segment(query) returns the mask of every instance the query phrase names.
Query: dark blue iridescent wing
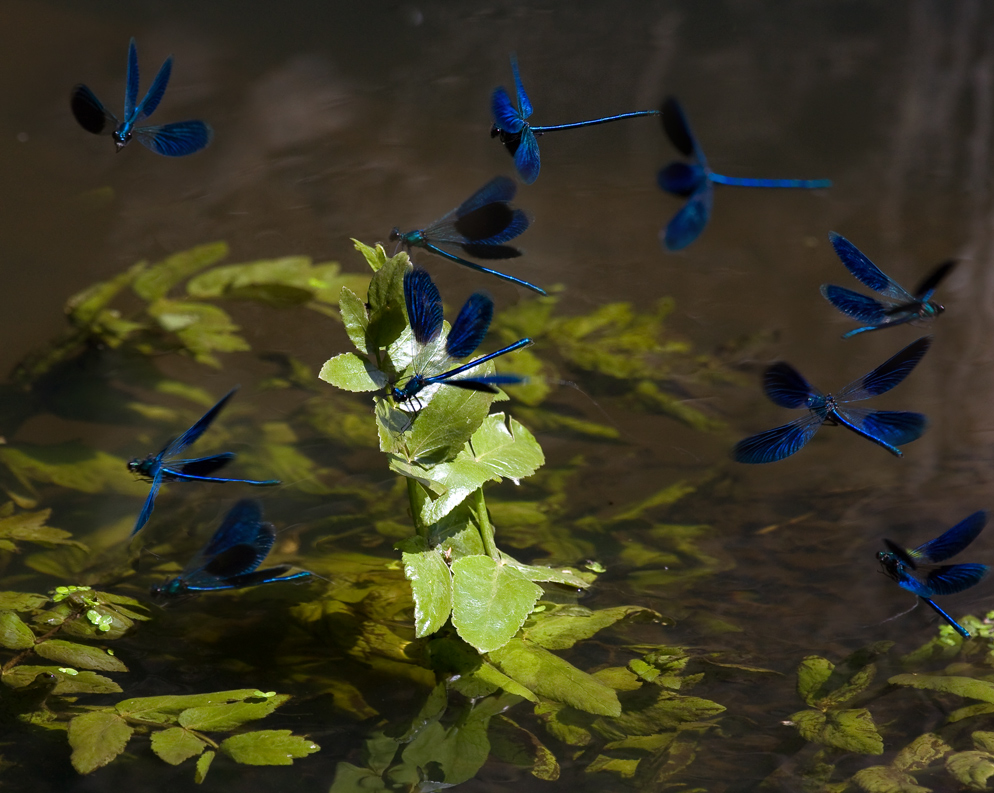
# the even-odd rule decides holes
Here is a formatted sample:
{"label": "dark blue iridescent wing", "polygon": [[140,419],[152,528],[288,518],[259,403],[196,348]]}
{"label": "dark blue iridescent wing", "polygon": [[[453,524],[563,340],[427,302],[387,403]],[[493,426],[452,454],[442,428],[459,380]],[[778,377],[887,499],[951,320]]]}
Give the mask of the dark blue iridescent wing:
{"label": "dark blue iridescent wing", "polygon": [[134,115],[139,89],[139,69],[135,39],[132,37],[129,43],[128,58],[126,76],[126,90],[124,102],[124,118],[126,123],[131,123],[135,120]]}
{"label": "dark blue iridescent wing", "polygon": [[89,88],[83,84],[77,84],[72,90],[70,98],[71,111],[81,127],[94,134],[100,134],[106,132],[112,132],[120,123],[114,114],[107,110]]}
{"label": "dark blue iridescent wing", "polygon": [[517,170],[524,183],[531,184],[536,180],[540,170],[540,157],[537,139],[531,129],[523,129],[518,147],[514,154],[514,159]]}
{"label": "dark blue iridescent wing", "polygon": [[446,352],[451,358],[462,359],[472,355],[482,342],[488,330],[493,314],[493,301],[487,294],[475,293],[467,300],[453,324],[446,340]]}
{"label": "dark blue iridescent wing", "polygon": [[925,591],[924,597],[955,594],[975,585],[987,575],[989,568],[982,564],[955,564],[930,569],[924,579],[919,581],[920,588]]}
{"label": "dark blue iridescent wing", "polygon": [[441,331],[443,322],[443,313],[442,302],[439,291],[426,270],[416,268],[405,273],[404,280],[405,301],[409,320],[415,340],[422,345],[428,344],[436,339]]}
{"label": "dark blue iridescent wing", "polygon": [[889,307],[875,299],[839,286],[825,284],[820,287],[821,294],[836,308],[841,312],[859,321],[876,325],[886,323],[888,319],[887,311]]}
{"label": "dark blue iridescent wing", "polygon": [[132,537],[142,529],[148,521],[154,508],[154,502],[159,490],[161,486],[162,478],[161,474],[158,470],[151,481],[151,488],[131,534]]}
{"label": "dark blue iridescent wing", "polygon": [[196,152],[206,147],[212,141],[213,131],[209,125],[199,119],[162,125],[136,128],[133,133],[145,147],[160,155],[174,157],[185,156]]}
{"label": "dark blue iridescent wing", "polygon": [[982,532],[987,520],[987,512],[982,510],[974,513],[945,532],[937,538],[925,543],[913,550],[908,551],[908,555],[917,562],[934,563],[944,561],[956,555],[966,548]]}
{"label": "dark blue iridescent wing", "polygon": [[706,174],[702,166],[679,162],[673,162],[659,171],[657,177],[658,185],[663,191],[683,197],[688,197],[698,190],[706,179]]}
{"label": "dark blue iridescent wing", "polygon": [[805,407],[810,396],[821,395],[819,391],[808,383],[799,372],[790,365],[784,362],[779,362],[772,365],[765,371],[763,381],[764,392],[769,399],[776,404],[786,408],[798,408]]}
{"label": "dark blue iridescent wing", "polygon": [[865,376],[849,384],[835,395],[839,401],[857,401],[884,393],[899,384],[914,368],[930,347],[932,340],[932,336],[925,336],[911,343]]}
{"label": "dark blue iridescent wing", "polygon": [[147,118],[155,111],[163,96],[171,75],[172,59],[170,55],[163,63],[155,77],[149,90],[146,94],[137,110],[136,120]]}
{"label": "dark blue iridescent wing", "polygon": [[454,378],[443,380],[445,384],[471,390],[493,393],[497,393],[499,389],[494,386],[520,384],[528,381],[526,377],[510,374],[492,374],[471,378]]}
{"label": "dark blue iridescent wing", "polygon": [[517,109],[513,105],[504,87],[498,87],[492,94],[491,107],[496,126],[506,132],[514,134],[521,132],[525,123]]}
{"label": "dark blue iridescent wing", "polygon": [[201,458],[171,461],[168,467],[185,475],[200,477],[206,477],[220,469],[236,458],[236,454],[227,452]]}
{"label": "dark blue iridescent wing", "polygon": [[516,194],[516,185],[513,180],[505,176],[498,176],[488,182],[453,211],[456,216],[464,216],[490,204],[497,203],[505,203],[513,200]]}
{"label": "dark blue iridescent wing", "polygon": [[830,232],[829,237],[832,245],[840,259],[854,277],[866,286],[900,303],[912,302],[915,298],[880,270],[848,240],[834,232]]}
{"label": "dark blue iridescent wing", "polygon": [[167,445],[160,455],[160,459],[168,460],[178,454],[185,448],[197,440],[206,430],[238,389],[237,385],[223,397],[186,431]]}
{"label": "dark blue iridescent wing", "polygon": [[664,130],[670,141],[679,152],[688,157],[697,155],[700,150],[690,128],[688,122],[681,106],[675,97],[670,96],[664,100],[661,111],[661,118]]}
{"label": "dark blue iridescent wing", "polygon": [[514,77],[519,111],[522,119],[526,119],[532,115],[533,111],[532,106],[523,86],[520,76],[516,55],[512,53],[510,57],[512,69]]}
{"label": "dark blue iridescent wing", "polygon": [[928,418],[920,413],[901,411],[877,411],[859,408],[845,407],[837,407],[836,412],[848,422],[863,432],[891,446],[897,447],[911,442],[919,438],[928,427]]}
{"label": "dark blue iridescent wing", "polygon": [[927,276],[923,280],[916,289],[914,296],[916,300],[923,302],[928,301],[932,296],[942,281],[947,277],[957,264],[957,260],[949,260],[939,265]]}
{"label": "dark blue iridescent wing", "polygon": [[682,250],[696,240],[709,220],[713,201],[713,188],[710,182],[706,180],[690,198],[685,205],[670,221],[667,225],[662,236],[662,241],[665,248],[670,251]]}
{"label": "dark blue iridescent wing", "polygon": [[249,572],[255,569],[268,553],[275,541],[275,532],[271,524],[263,523],[261,505],[255,499],[242,499],[237,502],[226,515],[221,524],[202,551],[204,558],[211,559],[236,546],[243,545],[251,546],[261,553],[257,562],[250,567],[230,573],[235,574]]}
{"label": "dark blue iridescent wing", "polygon": [[753,464],[769,463],[781,460],[794,454],[809,442],[823,422],[822,418],[813,412],[788,424],[751,436],[737,443],[733,451],[733,458],[740,463]]}

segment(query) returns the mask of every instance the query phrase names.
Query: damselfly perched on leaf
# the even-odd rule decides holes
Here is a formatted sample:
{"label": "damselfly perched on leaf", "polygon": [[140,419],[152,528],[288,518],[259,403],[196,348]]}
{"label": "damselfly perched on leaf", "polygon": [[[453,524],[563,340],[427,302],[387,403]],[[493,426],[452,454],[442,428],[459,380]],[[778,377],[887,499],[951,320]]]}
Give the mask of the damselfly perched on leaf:
{"label": "damselfly perched on leaf", "polygon": [[528,282],[469,261],[443,249],[443,245],[459,247],[467,255],[489,260],[516,258],[522,254],[518,248],[505,244],[528,229],[530,221],[526,213],[519,209],[513,209],[507,204],[515,197],[516,185],[510,178],[499,176],[490,181],[459,206],[425,228],[402,233],[397,227],[391,231],[390,240],[399,242],[407,248],[420,247],[437,255],[475,270],[489,274],[544,295],[546,291]]}
{"label": "damselfly perched on leaf", "polygon": [[[969,563],[927,567],[948,559],[964,550],[980,533],[986,524],[987,516],[986,511],[977,511],[935,539],[909,550],[888,539],[883,540],[888,550],[877,552],[877,558],[885,573],[898,583],[900,587],[916,595],[945,620],[965,639],[970,637],[970,633],[933,601],[933,597],[958,593],[975,585],[987,575],[989,569],[987,565]],[[927,565],[923,570],[919,565]]]}
{"label": "damselfly perched on leaf", "polygon": [[532,114],[533,108],[521,81],[516,56],[511,54],[511,63],[516,89],[517,105],[513,105],[504,86],[498,87],[492,94],[491,105],[494,121],[491,130],[491,138],[497,137],[513,157],[516,168],[523,182],[529,184],[534,182],[540,172],[540,158],[537,137],[549,132],[593,126],[629,118],[658,115],[660,111],[655,110],[635,111],[585,121],[549,126],[536,126],[529,124],[527,120]]}
{"label": "damselfly perched on leaf", "polygon": [[132,37],[129,46],[123,119],[119,119],[103,105],[89,87],[81,83],[72,88],[70,100],[72,113],[81,127],[94,134],[110,133],[119,152],[134,137],[147,148],[161,155],[176,157],[188,155],[203,149],[211,142],[213,131],[209,125],[199,120],[182,121],[159,126],[137,126],[138,122],[147,118],[155,111],[162,99],[171,75],[172,56],[168,57],[160,68],[144,98],[139,103],[139,70],[135,41]]}
{"label": "damselfly perched on leaf", "polygon": [[916,340],[869,373],[851,383],[835,394],[824,394],[810,384],[789,364],[781,362],[769,366],[764,376],[764,391],[769,399],[781,407],[807,409],[807,415],[787,424],[744,439],[735,446],[733,456],[739,462],[753,464],[774,462],[789,457],[806,445],[823,424],[840,425],[873,442],[899,457],[903,455],[898,447],[915,440],[923,434],[928,420],[923,414],[901,411],[884,411],[850,407],[849,403],[863,400],[887,392],[905,379],[928,349],[932,340],[929,335]]}
{"label": "damselfly perched on leaf", "polygon": [[506,354],[531,345],[533,340],[524,338],[495,352],[482,356],[455,368],[447,368],[473,354],[482,342],[488,330],[493,314],[493,301],[486,294],[474,293],[465,303],[446,337],[442,339],[443,315],[440,294],[427,271],[415,267],[404,275],[405,304],[415,346],[411,367],[414,373],[401,385],[390,386],[389,392],[395,402],[403,404],[415,399],[430,385],[444,385],[481,392],[498,393],[498,386],[525,382],[523,377],[509,374],[482,374],[463,376],[485,363]]}
{"label": "damselfly perched on leaf", "polygon": [[180,575],[150,589],[154,596],[172,597],[199,592],[235,589],[282,581],[296,580],[311,576],[311,572],[301,571],[288,575],[291,565],[281,565],[261,570],[257,569],[267,556],[275,541],[276,533],[274,525],[262,521],[262,510],[258,502],[250,499],[242,499],[235,504],[209,541],[184,569]]}
{"label": "damselfly perched on leaf", "polygon": [[175,459],[183,450],[197,440],[211,424],[236,391],[237,387],[230,391],[187,430],[157,453],[148,455],[144,458],[135,458],[128,463],[129,470],[151,480],[151,489],[132,532],[132,536],[142,529],[150,517],[159,488],[163,482],[188,481],[223,482],[236,482],[253,485],[266,486],[280,485],[280,480],[250,480],[209,476],[237,457],[234,453],[227,452],[200,458]]}
{"label": "damselfly perched on leaf", "polygon": [[688,199],[686,204],[669,222],[661,234],[661,242],[667,250],[676,251],[687,247],[701,234],[710,217],[713,202],[714,184],[764,188],[792,188],[813,189],[831,187],[831,181],[827,179],[808,180],[743,178],[725,176],[712,171],[679,103],[673,96],[664,100],[661,113],[664,131],[671,142],[680,153],[693,159],[692,164],[679,161],[671,163],[659,171],[658,184],[662,190]]}
{"label": "damselfly perched on leaf", "polygon": [[932,299],[938,287],[956,265],[956,260],[945,261],[932,270],[922,281],[913,293],[908,292],[874,265],[870,260],[849,241],[835,232],[830,232],[829,237],[835,251],[852,275],[866,286],[883,295],[887,299],[879,300],[836,285],[825,284],[820,287],[821,294],[840,311],[866,325],[842,334],[844,339],[858,334],[919,320],[932,319],[944,311],[944,307]]}

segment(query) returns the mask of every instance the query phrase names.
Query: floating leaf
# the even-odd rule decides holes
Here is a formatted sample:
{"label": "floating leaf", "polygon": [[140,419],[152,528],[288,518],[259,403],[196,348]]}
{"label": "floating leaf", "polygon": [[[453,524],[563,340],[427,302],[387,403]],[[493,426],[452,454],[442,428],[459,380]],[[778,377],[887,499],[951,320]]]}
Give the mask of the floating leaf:
{"label": "floating leaf", "polygon": [[[913,741],[900,751],[894,760],[893,765],[897,768],[907,772],[925,769],[951,752],[952,748],[935,733],[926,733]],[[978,733],[974,733],[975,740]]]}
{"label": "floating leaf", "polygon": [[502,648],[489,653],[490,660],[503,672],[520,684],[539,695],[568,704],[575,708],[591,713],[610,716],[621,715],[621,705],[614,690],[545,649],[527,643],[520,639],[513,639]]}
{"label": "floating leaf", "polygon": [[797,692],[808,705],[815,707],[818,699],[816,695],[821,688],[831,675],[835,667],[828,660],[818,656],[808,656],[803,660],[798,669]]}
{"label": "floating leaf", "polygon": [[24,512],[6,517],[0,519],[0,539],[7,539],[15,541],[27,541],[47,545],[71,545],[86,551],[90,550],[84,544],[71,540],[71,533],[45,525],[52,511],[48,509],[36,512]]}
{"label": "floating leaf", "polygon": [[355,392],[366,392],[382,390],[388,383],[386,376],[369,361],[350,351],[336,356],[325,362],[318,375],[320,379],[344,390]]}
{"label": "floating leaf", "polygon": [[237,702],[256,697],[256,689],[242,689],[227,691],[188,695],[173,695],[127,699],[117,703],[115,707],[116,711],[125,716],[132,716],[142,720],[158,720],[155,715],[168,715],[175,716],[188,709]]}
{"label": "floating leaf", "polygon": [[627,759],[612,757],[602,754],[597,756],[589,763],[585,769],[585,773],[609,772],[614,773],[623,778],[631,778],[635,776],[640,760],[638,759]]}
{"label": "floating leaf", "polygon": [[577,642],[591,637],[600,631],[619,621],[632,616],[639,615],[662,619],[660,614],[649,609],[632,606],[623,606],[578,614],[555,614],[539,617],[534,624],[526,628],[523,635],[529,641],[551,650],[569,649]]}
{"label": "floating leaf", "polygon": [[203,740],[181,727],[172,727],[164,730],[153,732],[151,738],[151,747],[153,751],[159,758],[172,765],[178,765],[190,758],[202,753],[207,745]]}
{"label": "floating leaf", "polygon": [[507,717],[502,715],[491,723],[488,735],[493,753],[505,761],[527,768],[534,777],[545,781],[557,781],[560,775],[560,767],[553,753],[531,732]]}
{"label": "floating leaf", "polygon": [[668,690],[661,690],[655,702],[644,708],[628,710],[612,719],[599,720],[595,726],[604,734],[615,740],[634,735],[650,735],[670,730],[685,728],[712,718],[725,711],[723,706],[715,702],[703,698],[680,695]]}
{"label": "floating leaf", "polygon": [[123,690],[118,684],[108,678],[91,671],[66,671],[66,667],[27,665],[17,665],[3,675],[3,683],[13,688],[20,688],[30,684],[39,674],[53,674],[57,680],[53,693],[59,695],[84,693],[91,694],[102,694],[119,693]]}
{"label": "floating leaf", "polygon": [[973,751],[965,751],[951,754],[946,761],[946,768],[949,773],[962,784],[976,790],[987,790],[987,782],[994,774],[994,756],[987,752]]}
{"label": "floating leaf", "polygon": [[208,732],[215,731],[230,731],[248,722],[260,719],[268,715],[289,699],[289,695],[278,695],[261,701],[247,701],[192,707],[181,712],[177,721],[184,728]]}
{"label": "floating leaf", "polygon": [[994,703],[994,683],[977,679],[959,676],[901,674],[889,678],[888,682],[893,685],[904,686],[953,694],[966,698],[979,700],[990,703]]}
{"label": "floating leaf", "polygon": [[34,646],[36,635],[15,613],[3,610],[0,614],[0,645],[7,648],[17,650],[23,650]]}
{"label": "floating leaf", "polygon": [[202,784],[205,779],[216,753],[212,750],[208,750],[199,757],[196,764],[195,781],[198,784]]}
{"label": "floating leaf", "polygon": [[216,306],[205,303],[185,302],[161,299],[149,306],[148,313],[156,319],[162,329],[177,336],[185,349],[197,362],[219,368],[222,363],[212,354],[216,352],[228,352],[247,351],[252,348],[247,341],[236,333],[240,328],[232,320],[228,313]]}
{"label": "floating leaf", "polygon": [[35,646],[35,652],[40,656],[49,660],[65,665],[103,671],[122,672],[128,671],[126,666],[117,658],[98,648],[61,640],[52,639],[42,642]]}
{"label": "floating leaf", "polygon": [[415,604],[415,618],[416,636],[420,638],[432,634],[441,628],[448,619],[452,609],[452,575],[441,552],[435,548],[412,553],[406,552],[402,554],[405,575],[411,583]]}
{"label": "floating leaf", "polygon": [[221,743],[220,749],[238,763],[253,765],[292,765],[293,759],[301,758],[318,751],[320,747],[308,739],[293,735],[290,730],[266,730],[239,734],[231,737]]}
{"label": "floating leaf", "polygon": [[876,755],[883,753],[883,742],[868,710],[864,709],[847,709],[822,713],[818,711],[805,711],[793,714],[790,718],[806,740],[847,751]]}
{"label": "floating leaf", "polygon": [[892,766],[872,766],[859,771],[852,777],[852,781],[867,793],[931,793],[931,789],[919,786],[914,778],[908,774]]}
{"label": "floating leaf", "polygon": [[453,591],[452,621],[460,637],[482,652],[489,652],[503,646],[516,634],[542,593],[541,588],[528,580],[512,567],[494,560],[487,555],[460,558],[452,563]]}
{"label": "floating leaf", "polygon": [[475,776],[489,755],[490,745],[487,735],[487,719],[474,718],[472,711],[465,721],[446,730],[438,721],[429,725],[404,749],[402,756],[405,764],[425,770],[431,764],[438,764],[441,768],[446,785],[455,785],[467,781]]}
{"label": "floating leaf", "polygon": [[48,596],[30,593],[4,591],[6,592],[0,592],[0,609],[14,611],[31,611],[40,608],[46,604],[49,600]]}
{"label": "floating leaf", "polygon": [[133,728],[120,716],[108,711],[98,711],[77,716],[70,721],[68,731],[68,739],[72,749],[71,762],[75,770],[81,774],[87,774],[109,763],[124,750],[133,732]]}

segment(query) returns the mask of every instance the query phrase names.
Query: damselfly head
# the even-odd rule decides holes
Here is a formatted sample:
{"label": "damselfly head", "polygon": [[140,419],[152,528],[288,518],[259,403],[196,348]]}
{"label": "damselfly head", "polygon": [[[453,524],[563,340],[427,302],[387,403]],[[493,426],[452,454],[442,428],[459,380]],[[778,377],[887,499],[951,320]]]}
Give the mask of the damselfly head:
{"label": "damselfly head", "polygon": [[394,227],[391,231],[389,237],[389,241],[398,241],[402,239],[402,233],[398,227]]}

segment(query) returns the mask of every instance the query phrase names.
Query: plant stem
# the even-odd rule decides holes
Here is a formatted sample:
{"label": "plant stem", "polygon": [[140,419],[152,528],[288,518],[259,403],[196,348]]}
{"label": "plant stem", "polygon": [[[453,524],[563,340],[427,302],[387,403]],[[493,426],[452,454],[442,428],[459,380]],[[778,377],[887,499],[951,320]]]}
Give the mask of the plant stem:
{"label": "plant stem", "polygon": [[427,542],[429,533],[427,528],[420,519],[420,508],[419,504],[421,500],[417,489],[419,485],[415,479],[407,476],[407,486],[411,511],[417,534]]}
{"label": "plant stem", "polygon": [[479,524],[478,527],[486,551],[489,556],[496,561],[500,561],[500,554],[496,546],[493,526],[490,522],[482,487],[476,490],[473,495],[474,503],[474,510]]}

